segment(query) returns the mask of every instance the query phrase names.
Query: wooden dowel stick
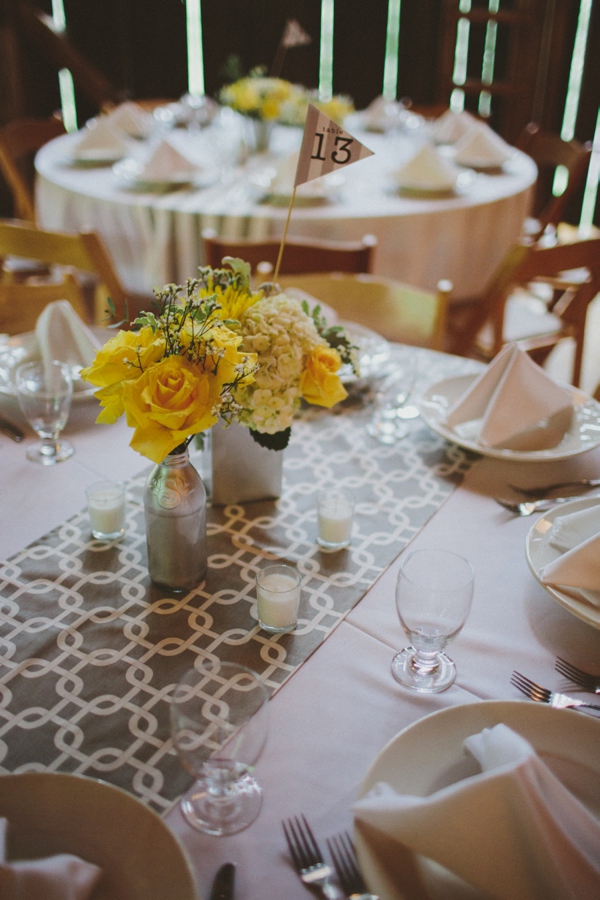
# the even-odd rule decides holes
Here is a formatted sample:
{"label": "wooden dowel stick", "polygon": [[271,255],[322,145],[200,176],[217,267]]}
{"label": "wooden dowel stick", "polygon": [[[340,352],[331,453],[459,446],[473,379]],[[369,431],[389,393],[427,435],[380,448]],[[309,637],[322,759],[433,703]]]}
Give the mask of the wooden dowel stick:
{"label": "wooden dowel stick", "polygon": [[293,206],[295,200],[296,190],[296,186],[294,186],[289,206],[285,225],[277,259],[276,266],[273,277],[273,281],[276,283],[278,276],[282,257],[286,239]]}

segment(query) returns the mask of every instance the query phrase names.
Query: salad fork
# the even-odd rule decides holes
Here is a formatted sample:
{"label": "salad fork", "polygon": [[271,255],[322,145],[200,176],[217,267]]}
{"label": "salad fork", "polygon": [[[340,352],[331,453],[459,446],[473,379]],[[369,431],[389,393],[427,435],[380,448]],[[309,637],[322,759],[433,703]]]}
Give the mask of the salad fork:
{"label": "salad fork", "polygon": [[546,703],[555,708],[588,708],[600,711],[600,705],[588,703],[550,690],[539,685],[516,671],[513,671],[510,683],[533,701]]}
{"label": "salad fork", "polygon": [[325,861],[306,818],[302,816],[282,822],[285,836],[294,866],[301,878],[302,882],[310,888],[317,890],[327,900],[345,900],[344,894],[334,885],[329,882],[334,871]]}
{"label": "salad fork", "polygon": [[549,491],[561,488],[574,487],[584,487],[588,488],[600,486],[600,479],[585,479],[553,483],[539,486],[533,488],[525,488],[510,484],[508,485],[511,489],[532,499],[542,499]]}
{"label": "salad fork", "polygon": [[350,835],[346,832],[327,840],[327,844],[341,887],[350,900],[379,900],[378,895],[370,894],[357,864],[355,849]]}
{"label": "salad fork", "polygon": [[563,503],[569,502],[574,498],[570,497],[561,497],[557,498],[543,499],[520,502],[512,502],[499,498],[494,498],[497,503],[515,515],[520,517],[529,516],[536,512],[542,512],[550,510],[556,505]]}
{"label": "salad fork", "polygon": [[600,676],[595,676],[590,674],[568,662],[560,657],[557,657],[555,664],[555,669],[560,673],[580,687],[589,692],[600,694]]}

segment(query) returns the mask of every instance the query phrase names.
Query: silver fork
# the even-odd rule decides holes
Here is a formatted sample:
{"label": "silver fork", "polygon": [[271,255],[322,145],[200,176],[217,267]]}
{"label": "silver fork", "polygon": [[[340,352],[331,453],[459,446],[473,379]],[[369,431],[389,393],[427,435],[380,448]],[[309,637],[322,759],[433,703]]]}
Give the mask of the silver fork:
{"label": "silver fork", "polygon": [[588,703],[550,690],[539,685],[514,670],[511,679],[511,684],[531,699],[537,702],[541,702],[546,703],[555,708],[588,708],[600,711],[600,705]]}
{"label": "silver fork", "polygon": [[532,499],[542,499],[549,491],[562,488],[573,487],[596,487],[600,486],[600,479],[582,479],[577,480],[554,483],[538,486],[534,488],[525,488],[510,484],[508,485],[511,489]]}
{"label": "silver fork", "polygon": [[349,834],[346,832],[327,840],[327,844],[341,887],[350,900],[379,900],[377,895],[369,893],[357,863],[354,845]]}
{"label": "silver fork", "polygon": [[573,497],[560,497],[556,498],[544,499],[520,502],[512,502],[499,498],[494,498],[499,505],[508,510],[515,515],[520,516],[529,516],[536,512],[542,512],[552,509],[555,505],[572,501]]}
{"label": "silver fork", "polygon": [[560,673],[580,687],[591,693],[600,694],[600,676],[595,676],[573,665],[560,657],[557,657],[555,664],[555,669]]}
{"label": "silver fork", "polygon": [[321,895],[329,900],[345,900],[344,894],[334,885],[329,880],[333,873],[332,868],[326,864],[306,818],[302,815],[282,822],[285,836],[294,866],[299,874],[303,883],[312,889],[319,891]]}

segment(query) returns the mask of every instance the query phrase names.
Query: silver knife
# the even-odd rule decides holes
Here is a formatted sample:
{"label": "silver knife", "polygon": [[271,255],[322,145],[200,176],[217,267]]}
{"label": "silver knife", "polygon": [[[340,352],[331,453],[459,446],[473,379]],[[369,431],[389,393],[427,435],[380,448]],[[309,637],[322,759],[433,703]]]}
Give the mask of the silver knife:
{"label": "silver knife", "polygon": [[24,434],[18,427],[8,420],[3,417],[0,417],[0,430],[16,442],[21,442],[24,438]]}
{"label": "silver knife", "polygon": [[225,863],[217,872],[214,880],[209,900],[234,900],[235,866],[233,863]]}

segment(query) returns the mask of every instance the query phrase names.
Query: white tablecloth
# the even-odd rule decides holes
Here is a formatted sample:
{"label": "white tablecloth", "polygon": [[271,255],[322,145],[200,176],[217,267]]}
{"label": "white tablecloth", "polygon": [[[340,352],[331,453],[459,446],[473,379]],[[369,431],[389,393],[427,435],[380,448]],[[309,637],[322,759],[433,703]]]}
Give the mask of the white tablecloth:
{"label": "white tablecloth", "polygon": [[[220,166],[219,181],[201,189],[181,188],[165,194],[144,193],[124,187],[111,168],[81,168],[69,163],[78,135],[67,135],[50,142],[37,154],[37,207],[40,224],[49,228],[75,230],[95,229],[105,241],[126,287],[134,291],[148,291],[167,282],[184,282],[202,263],[201,232],[209,226],[225,237],[258,239],[282,235],[287,209],[260,202],[265,178],[284,157],[299,146],[301,130],[281,127],[274,132],[272,153],[252,156],[239,166],[239,136],[235,121],[228,118],[227,128],[219,124],[197,133],[176,129],[171,136],[176,146],[207,169],[208,175]],[[400,196],[391,176],[416,151],[422,138],[352,131],[375,155],[347,168],[340,191],[320,206],[294,208],[289,234],[335,240],[356,240],[370,232],[378,237],[374,272],[433,291],[441,277],[452,280],[456,299],[478,296],[507,250],[518,238],[530,206],[531,188],[538,174],[532,159],[517,151],[500,173],[474,173],[453,197],[428,198]],[[136,154],[147,152],[140,142]]]}
{"label": "white tablecloth", "polygon": [[[467,624],[449,650],[459,669],[456,684],[440,695],[424,696],[405,691],[391,678],[390,665],[393,654],[407,642],[399,624],[394,599],[397,559],[327,640],[272,699],[269,739],[255,772],[264,789],[264,806],[257,821],[241,834],[228,838],[209,838],[189,829],[176,807],[166,819],[184,843],[198,877],[199,897],[206,897],[216,868],[227,859],[237,863],[237,900],[303,900],[309,895],[289,865],[280,821],[303,811],[321,840],[351,826],[350,807],[368,767],[384,745],[404,727],[431,712],[478,699],[521,699],[509,681],[514,668],[551,687],[561,682],[554,668],[556,654],[596,671],[600,654],[600,632],[568,613],[541,588],[530,573],[524,557],[524,539],[534,519],[514,519],[491,498],[507,491],[507,482],[538,484],[546,480],[599,475],[600,448],[567,461],[521,465],[483,458],[476,462],[459,488],[412,541],[411,548],[439,546],[469,557],[476,571],[473,608]],[[65,433],[76,445],[75,457],[51,470],[32,464],[25,457],[26,444],[16,444],[0,433],[2,465],[0,503],[0,556],[7,557],[84,506],[84,488],[99,477],[126,479],[144,467],[144,460],[128,447],[129,434],[123,420],[112,426],[93,425],[97,409],[94,402],[74,404]],[[17,407],[10,398],[1,397],[0,410],[22,423]]]}

